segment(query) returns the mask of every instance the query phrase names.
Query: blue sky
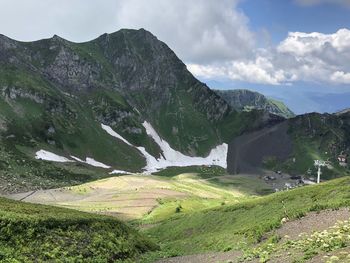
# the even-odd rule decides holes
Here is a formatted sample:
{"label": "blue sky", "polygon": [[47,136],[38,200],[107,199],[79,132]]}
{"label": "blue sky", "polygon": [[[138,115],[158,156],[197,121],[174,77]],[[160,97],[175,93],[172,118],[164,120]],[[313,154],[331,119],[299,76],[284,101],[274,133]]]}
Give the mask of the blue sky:
{"label": "blue sky", "polygon": [[167,44],[187,66],[192,73],[210,87],[224,89],[245,88],[255,90],[272,97],[281,99],[297,113],[316,111],[321,112],[333,112],[350,106],[350,0],[162,0],[59,0],[0,0],[0,33],[18,40],[29,41],[52,37],[55,34],[71,41],[81,42],[93,39],[104,33],[111,33],[123,28],[145,28]]}
{"label": "blue sky", "polygon": [[[246,15],[249,20],[247,25],[255,34],[256,42],[257,47],[272,47],[277,45],[287,38],[289,32],[302,32],[307,33],[316,32],[326,34],[333,34],[343,28],[350,28],[350,1],[326,1],[326,3],[316,3],[321,1],[315,1],[315,3],[308,5],[303,5],[293,0],[243,0],[238,4],[237,9]],[[221,76],[217,78],[208,79],[207,77],[199,76],[201,80],[207,83],[209,87],[222,89],[243,88],[254,90],[276,99],[282,100],[295,112],[299,114],[312,111],[323,112],[335,112],[345,108],[350,107],[350,83],[332,83],[312,81],[296,81],[287,84],[273,85],[261,83],[252,83],[248,81],[234,80]]]}
{"label": "blue sky", "polygon": [[238,6],[246,15],[249,19],[249,25],[254,31],[258,32],[263,29],[268,31],[270,33],[272,41],[276,44],[284,39],[289,31],[312,32],[320,32],[329,34],[335,32],[340,28],[349,27],[350,25],[350,8],[343,7],[344,5],[328,3],[320,4],[309,6],[303,6],[292,0],[242,0]]}

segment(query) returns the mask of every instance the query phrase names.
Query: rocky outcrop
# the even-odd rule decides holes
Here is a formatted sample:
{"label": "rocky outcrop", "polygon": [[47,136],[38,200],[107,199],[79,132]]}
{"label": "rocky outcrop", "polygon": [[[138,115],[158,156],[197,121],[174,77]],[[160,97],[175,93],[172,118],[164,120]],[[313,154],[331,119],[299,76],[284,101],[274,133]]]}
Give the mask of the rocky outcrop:
{"label": "rocky outcrop", "polygon": [[18,98],[24,98],[29,99],[37,103],[43,104],[44,100],[43,96],[38,92],[32,91],[27,90],[27,89],[12,87],[6,87],[6,86],[1,89],[1,96],[8,100],[14,100]]}

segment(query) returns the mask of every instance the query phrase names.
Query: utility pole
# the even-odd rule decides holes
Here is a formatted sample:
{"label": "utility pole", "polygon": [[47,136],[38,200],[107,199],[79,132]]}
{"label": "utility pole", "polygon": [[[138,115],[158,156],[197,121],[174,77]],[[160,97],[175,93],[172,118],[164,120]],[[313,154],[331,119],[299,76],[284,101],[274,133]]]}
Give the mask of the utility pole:
{"label": "utility pole", "polygon": [[326,166],[326,165],[325,161],[318,160],[314,160],[314,165],[318,168],[317,177],[317,184],[319,184],[320,183],[321,169],[322,166]]}

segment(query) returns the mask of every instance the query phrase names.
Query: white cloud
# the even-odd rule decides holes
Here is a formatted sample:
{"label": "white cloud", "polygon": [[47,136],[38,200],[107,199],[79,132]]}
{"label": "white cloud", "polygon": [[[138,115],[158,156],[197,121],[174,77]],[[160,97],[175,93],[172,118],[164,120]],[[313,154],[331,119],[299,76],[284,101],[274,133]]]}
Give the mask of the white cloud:
{"label": "white cloud", "polygon": [[229,62],[219,65],[196,65],[192,64],[188,65],[188,69],[195,75],[204,78],[231,78],[229,79],[255,83],[277,85],[287,80],[288,78],[287,74],[282,70],[275,69],[274,66],[268,58],[260,56],[257,56],[255,60],[249,61],[237,61]]}
{"label": "white cloud", "polygon": [[254,37],[247,26],[248,18],[236,8],[239,0],[158,0],[106,0],[102,1],[94,0],[25,0],[0,0],[0,33],[4,34],[19,40],[33,40],[50,37],[56,34],[73,41],[85,41],[96,37],[106,32],[113,32],[123,28],[145,28],[167,43],[184,61],[195,63],[207,63],[215,61],[240,58],[249,56],[251,50],[254,46]]}
{"label": "white cloud", "polygon": [[255,59],[246,60],[238,60],[221,64],[210,64],[202,66],[196,65],[190,65],[189,69],[196,75],[203,78],[217,78],[217,77],[256,83],[277,85],[282,84],[289,84],[296,81],[316,82],[334,84],[350,84],[350,52],[350,30],[346,29],[341,29],[332,34],[294,32],[290,32],[287,37],[280,44],[275,47],[267,49],[259,49],[255,50]]}
{"label": "white cloud", "polygon": [[350,31],[347,29],[341,29],[333,34],[324,34],[315,32],[311,33],[295,32],[290,32],[285,40],[281,42],[278,47],[278,51],[282,53],[291,53],[300,56],[317,52],[322,52],[328,47],[334,48],[337,52],[341,52],[346,51],[350,49]]}
{"label": "white cloud", "polygon": [[334,72],[331,76],[331,80],[335,82],[347,84],[350,84],[350,73],[346,73],[341,71],[336,71],[338,72]]}
{"label": "white cloud", "polygon": [[117,24],[122,27],[131,28],[136,28],[143,27],[151,31],[162,40],[166,42],[179,56],[187,62],[204,63],[240,58],[249,56],[251,50],[254,46],[254,38],[247,25],[248,21],[244,14],[238,11],[236,7],[238,0],[193,0],[189,1],[185,0],[178,1],[168,0],[150,0],[146,1],[134,0],[121,1],[120,9],[117,13]]}

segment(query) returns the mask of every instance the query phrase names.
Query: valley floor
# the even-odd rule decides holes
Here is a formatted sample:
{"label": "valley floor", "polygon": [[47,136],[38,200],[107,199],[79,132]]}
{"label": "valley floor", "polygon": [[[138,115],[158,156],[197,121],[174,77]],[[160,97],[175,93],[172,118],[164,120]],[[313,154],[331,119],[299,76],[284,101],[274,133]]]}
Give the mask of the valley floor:
{"label": "valley floor", "polygon": [[253,195],[257,195],[261,192],[272,192],[270,186],[263,181],[252,177],[236,176],[225,175],[202,178],[196,173],[183,173],[178,175],[169,177],[163,176],[135,174],[108,178],[76,186],[45,190],[41,190],[9,195],[11,199],[34,203],[46,204],[76,209],[81,211],[98,213],[110,215],[126,220],[133,220],[137,219],[146,222],[160,221],[167,218],[176,212],[177,206],[183,212],[191,212],[230,203],[236,203]]}

